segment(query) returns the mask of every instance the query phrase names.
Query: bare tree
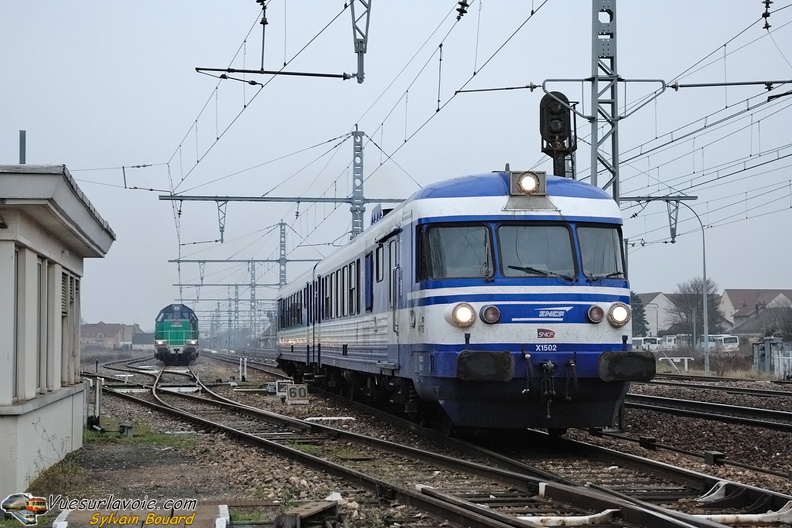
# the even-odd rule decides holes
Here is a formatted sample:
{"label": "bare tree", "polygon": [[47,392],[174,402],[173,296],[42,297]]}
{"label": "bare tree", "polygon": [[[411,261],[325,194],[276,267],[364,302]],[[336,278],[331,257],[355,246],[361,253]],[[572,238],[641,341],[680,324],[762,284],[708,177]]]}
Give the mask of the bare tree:
{"label": "bare tree", "polygon": [[[671,298],[673,303],[667,312],[670,318],[672,326],[676,333],[694,336],[693,343],[697,341],[695,334],[701,335],[703,331],[703,304],[704,282],[700,277],[678,284],[674,294]],[[722,322],[723,316],[718,304],[717,286],[711,279],[707,279],[706,289],[707,293],[708,329],[709,334],[717,334],[723,332]]]}
{"label": "bare tree", "polygon": [[792,302],[787,300],[783,301],[776,301],[769,304],[765,309],[767,312],[765,327],[763,333],[766,336],[780,337],[786,341],[792,340]]}

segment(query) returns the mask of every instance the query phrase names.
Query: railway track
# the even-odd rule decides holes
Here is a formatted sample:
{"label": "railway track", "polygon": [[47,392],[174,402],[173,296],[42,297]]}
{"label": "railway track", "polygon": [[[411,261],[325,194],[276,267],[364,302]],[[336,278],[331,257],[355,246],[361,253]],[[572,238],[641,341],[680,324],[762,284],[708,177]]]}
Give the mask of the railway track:
{"label": "railway track", "polygon": [[[264,418],[250,419],[257,414],[252,406],[230,403],[203,385],[199,402],[172,387],[157,391],[162,401],[147,404],[215,430],[219,430],[309,466],[339,476],[352,483],[404,504],[416,507],[458,526],[531,526],[562,517],[567,522],[579,522],[587,515],[596,515],[601,526],[624,526],[626,522],[644,526],[716,526],[705,515],[754,515],[758,507],[774,511],[780,510],[790,498],[666,466],[629,460],[619,453],[596,449],[586,444],[567,448],[566,456],[552,455],[556,463],[530,464],[510,454],[491,452],[479,446],[454,441],[453,448],[464,456],[447,456],[308,422],[296,422],[287,435],[272,434],[268,426],[262,431]],[[694,501],[712,489],[719,489],[722,500],[699,505]],[[688,511],[668,509],[686,503]],[[167,376],[183,376],[181,372]],[[194,381],[187,385],[198,386]]]}

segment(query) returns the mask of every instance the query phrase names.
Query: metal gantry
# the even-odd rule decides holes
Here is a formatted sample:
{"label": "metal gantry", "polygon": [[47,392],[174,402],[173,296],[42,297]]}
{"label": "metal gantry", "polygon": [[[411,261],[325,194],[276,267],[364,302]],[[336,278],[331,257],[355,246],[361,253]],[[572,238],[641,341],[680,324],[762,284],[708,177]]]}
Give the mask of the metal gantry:
{"label": "metal gantry", "polygon": [[[618,110],[617,35],[616,0],[592,0],[592,64],[591,95],[594,111],[591,120],[591,180],[594,185],[598,185],[599,172],[603,172],[608,179],[602,187],[604,189],[611,187],[614,200],[619,201],[619,164],[618,125],[619,121]],[[599,130],[602,123],[602,132]]]}

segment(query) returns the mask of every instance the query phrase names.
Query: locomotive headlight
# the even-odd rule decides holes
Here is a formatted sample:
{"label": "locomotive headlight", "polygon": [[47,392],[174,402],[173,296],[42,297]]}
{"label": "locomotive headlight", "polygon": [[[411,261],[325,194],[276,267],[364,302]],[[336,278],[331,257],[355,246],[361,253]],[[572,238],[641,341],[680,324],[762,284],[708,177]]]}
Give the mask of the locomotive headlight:
{"label": "locomotive headlight", "polygon": [[630,308],[625,303],[617,302],[612,305],[608,313],[608,319],[611,325],[615,327],[621,327],[627,324],[631,318]]}
{"label": "locomotive headlight", "polygon": [[588,309],[587,316],[590,322],[595,323],[600,323],[604,318],[605,314],[603,308],[597,305],[593,305]]}
{"label": "locomotive headlight", "polygon": [[492,305],[486,305],[481,308],[479,312],[479,316],[484,323],[493,324],[499,321],[500,315],[500,311],[496,306]]}
{"label": "locomotive headlight", "polygon": [[451,315],[451,323],[459,327],[468,327],[474,323],[476,316],[476,312],[470,304],[466,303],[459,303],[452,308]]}
{"label": "locomotive headlight", "polygon": [[198,343],[199,342],[195,339],[190,339],[189,341],[188,339],[188,344],[191,345],[197,345]]}
{"label": "locomotive headlight", "polygon": [[164,340],[156,340],[155,343],[157,345],[165,345],[166,343],[166,341]]}

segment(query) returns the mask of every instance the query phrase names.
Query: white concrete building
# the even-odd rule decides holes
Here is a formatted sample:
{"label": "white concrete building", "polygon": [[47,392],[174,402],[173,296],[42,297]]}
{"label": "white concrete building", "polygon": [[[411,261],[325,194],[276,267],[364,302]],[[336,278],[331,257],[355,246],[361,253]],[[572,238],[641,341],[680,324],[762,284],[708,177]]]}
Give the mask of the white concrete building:
{"label": "white concrete building", "polygon": [[0,165],[0,366],[0,453],[0,497],[26,490],[29,483],[42,471],[60,460],[68,453],[81,447],[85,396],[79,375],[80,363],[79,333],[80,313],[80,280],[83,274],[83,259],[104,257],[115,239],[115,234],[79,189],[65,166]]}

